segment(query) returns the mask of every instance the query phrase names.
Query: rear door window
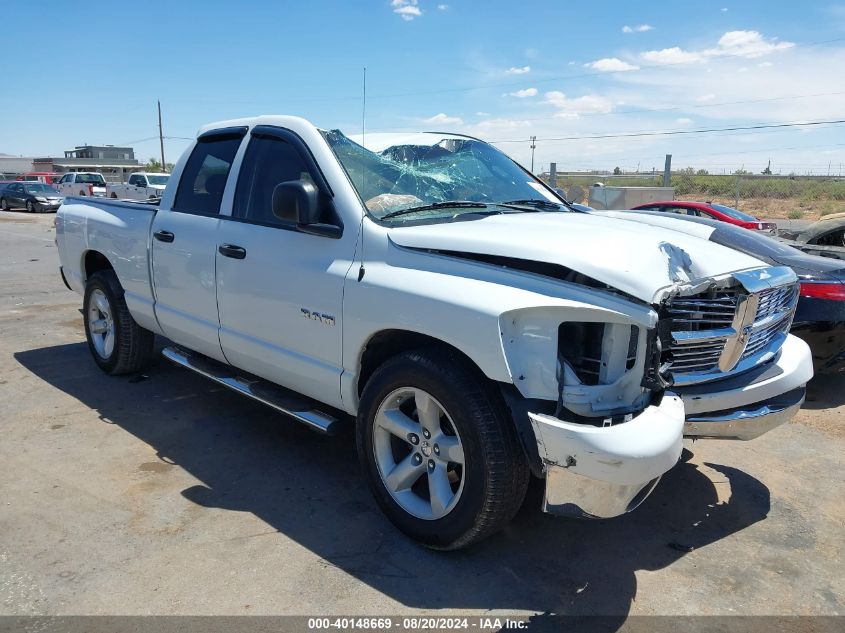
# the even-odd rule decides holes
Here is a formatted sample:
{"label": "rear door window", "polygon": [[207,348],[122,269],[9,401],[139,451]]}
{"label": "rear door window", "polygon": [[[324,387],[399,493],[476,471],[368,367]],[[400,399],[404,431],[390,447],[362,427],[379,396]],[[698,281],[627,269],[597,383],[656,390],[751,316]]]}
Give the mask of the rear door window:
{"label": "rear door window", "polygon": [[218,214],[230,169],[243,137],[229,135],[221,137],[211,137],[207,139],[200,139],[189,157],[180,180],[173,209],[175,211],[208,215]]}

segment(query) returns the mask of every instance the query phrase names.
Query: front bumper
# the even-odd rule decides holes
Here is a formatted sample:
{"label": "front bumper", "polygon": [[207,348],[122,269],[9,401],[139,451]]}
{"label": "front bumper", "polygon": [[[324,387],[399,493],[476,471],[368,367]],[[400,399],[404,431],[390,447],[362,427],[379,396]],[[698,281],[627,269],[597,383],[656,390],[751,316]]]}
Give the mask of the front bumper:
{"label": "front bumper", "polygon": [[694,438],[713,438],[747,440],[752,439],[782,424],[795,415],[803,402],[805,385],[813,377],[813,365],[810,350],[806,343],[791,334],[771,362],[748,372],[719,381],[685,387],[673,387],[674,391],[683,399],[687,420],[684,426],[684,436]]}
{"label": "front bumper", "polygon": [[634,509],[648,496],[663,474],[676,464],[681,455],[684,418],[684,406],[680,398],[672,394],[666,394],[659,405],[649,406],[633,420],[612,426],[602,427],[566,422],[546,414],[528,413],[547,478],[544,511],[567,516],[607,518],[623,514]]}
{"label": "front bumper", "polygon": [[35,201],[33,205],[36,211],[41,212],[53,211],[57,211],[61,204],[62,203],[44,203]]}
{"label": "front bumper", "polygon": [[804,401],[806,390],[803,386],[776,398],[750,406],[688,417],[684,426],[684,436],[695,438],[748,440],[753,439],[786,422],[797,413]]}

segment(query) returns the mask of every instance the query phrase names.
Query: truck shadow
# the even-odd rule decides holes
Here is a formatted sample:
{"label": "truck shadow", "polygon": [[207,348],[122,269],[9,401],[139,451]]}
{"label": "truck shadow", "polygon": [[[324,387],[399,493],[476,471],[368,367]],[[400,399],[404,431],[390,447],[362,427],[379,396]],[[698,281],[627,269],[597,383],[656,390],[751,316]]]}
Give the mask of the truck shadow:
{"label": "truck shadow", "polygon": [[[663,480],[651,497],[633,514],[612,520],[582,521],[544,516],[540,511],[537,489],[506,531],[465,552],[441,553],[421,548],[398,533],[377,509],[360,474],[351,430],[332,438],[322,437],[259,405],[161,360],[145,377],[106,377],[94,366],[84,342],[15,353],[15,359],[35,375],[98,412],[103,421],[118,426],[154,448],[160,459],[177,465],[202,482],[181,492],[188,501],[207,507],[249,512],[319,556],[325,566],[338,568],[410,608],[462,611],[468,609],[527,610],[559,614],[615,616],[621,626],[637,593],[636,571],[664,569],[691,551],[716,542],[766,518],[770,505],[769,491],[760,481],[734,468],[717,464],[706,464],[730,481],[731,500],[722,502],[711,479],[686,457]],[[542,617],[536,621],[537,628],[544,628]]]}
{"label": "truck shadow", "polygon": [[819,410],[834,408],[845,404],[845,372],[831,374],[821,374],[814,376],[807,386],[807,396],[804,404],[802,408],[806,409]]}

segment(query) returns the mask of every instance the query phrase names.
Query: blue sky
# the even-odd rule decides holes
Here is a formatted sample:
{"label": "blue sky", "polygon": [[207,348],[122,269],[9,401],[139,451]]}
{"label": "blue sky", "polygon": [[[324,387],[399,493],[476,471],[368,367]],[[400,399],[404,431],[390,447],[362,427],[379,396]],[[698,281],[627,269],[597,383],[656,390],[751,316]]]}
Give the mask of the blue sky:
{"label": "blue sky", "polygon": [[[220,1],[67,2],[3,0],[3,66],[8,73],[0,97],[0,153],[51,156],[80,143],[131,143],[142,160],[159,154],[157,135],[155,101],[162,100],[166,136],[191,137],[200,125],[216,120],[256,114],[279,113],[303,115],[321,126],[360,132],[362,68],[367,67],[367,129],[373,131],[435,129],[464,131],[492,141],[526,165],[530,160],[528,137],[537,135],[536,168],[555,160],[560,170],[662,167],[662,154],[673,153],[675,167],[696,166],[719,172],[743,167],[759,172],[771,157],[774,171],[824,173],[845,168],[845,124],[754,132],[594,139],[582,137],[645,131],[667,131],[845,118],[845,6],[823,2],[542,2],[389,0],[349,2]],[[188,143],[174,137],[165,143],[169,161],[174,159]]]}

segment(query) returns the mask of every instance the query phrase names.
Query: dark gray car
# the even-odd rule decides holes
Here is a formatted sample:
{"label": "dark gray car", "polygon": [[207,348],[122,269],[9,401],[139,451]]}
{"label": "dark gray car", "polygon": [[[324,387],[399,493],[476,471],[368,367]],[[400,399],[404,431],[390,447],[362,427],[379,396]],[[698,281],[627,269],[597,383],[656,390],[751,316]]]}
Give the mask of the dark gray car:
{"label": "dark gray car", "polygon": [[29,212],[42,212],[57,211],[64,199],[59,191],[48,185],[36,182],[14,182],[3,186],[0,190],[0,206],[5,212],[15,208],[22,208]]}

